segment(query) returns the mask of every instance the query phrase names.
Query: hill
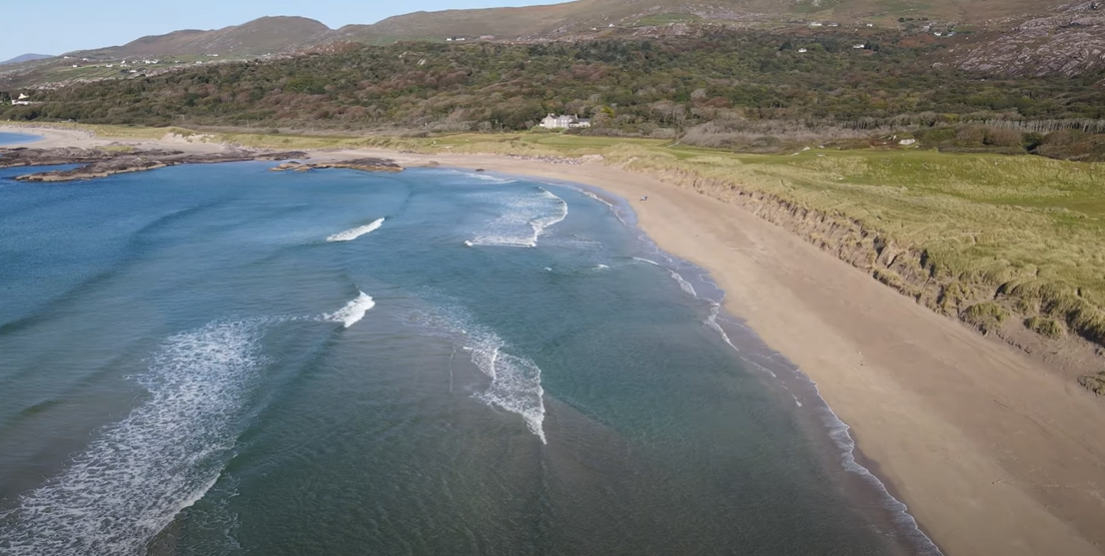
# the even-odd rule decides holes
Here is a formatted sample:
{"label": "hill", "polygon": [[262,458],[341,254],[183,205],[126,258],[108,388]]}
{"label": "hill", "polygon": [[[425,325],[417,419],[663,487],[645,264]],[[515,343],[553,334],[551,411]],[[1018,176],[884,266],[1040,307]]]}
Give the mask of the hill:
{"label": "hill", "polygon": [[213,55],[241,57],[277,53],[322,42],[331,30],[325,25],[309,18],[280,16],[276,17],[264,17],[244,24],[210,31],[192,30],[182,30],[163,35],[143,37],[124,45],[69,53],[68,56],[94,59],[124,59],[130,57],[155,57],[201,55]]}
{"label": "hill", "polygon": [[55,57],[51,55],[46,55],[29,53],[4,61],[0,62],[0,66],[40,60],[48,59]]}
{"label": "hill", "polygon": [[746,23],[810,21],[869,22],[883,26],[896,26],[899,18],[978,23],[1010,18],[1024,18],[1047,13],[1050,9],[1035,0],[931,0],[921,3],[902,2],[891,0],[711,0],[704,1],[672,0],[579,0],[572,2],[543,6],[418,12],[389,18],[372,25],[350,25],[335,31],[331,37],[349,40],[370,40],[391,37],[475,37],[486,35],[508,38],[553,38],[560,35],[599,30],[611,27],[630,27],[694,21],[726,23]]}

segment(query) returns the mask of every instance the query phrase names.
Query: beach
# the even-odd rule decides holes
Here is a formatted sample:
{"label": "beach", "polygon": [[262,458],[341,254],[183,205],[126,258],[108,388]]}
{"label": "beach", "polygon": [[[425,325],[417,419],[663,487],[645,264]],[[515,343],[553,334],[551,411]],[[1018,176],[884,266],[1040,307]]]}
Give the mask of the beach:
{"label": "beach", "polygon": [[[870,466],[946,554],[1089,555],[1105,553],[1105,443],[1100,431],[1105,421],[1105,403],[1023,353],[924,308],[845,263],[739,207],[596,161],[579,164],[560,164],[490,155],[425,155],[367,150],[313,153],[319,161],[357,156],[384,156],[408,167],[430,164],[568,181],[589,185],[629,200],[641,227],[660,248],[707,269],[726,294],[725,309],[743,320],[770,346],[798,365],[818,386],[822,397],[847,425]],[[93,138],[83,131],[14,128],[9,131],[41,134],[47,139],[26,147],[107,145],[112,141]],[[176,141],[158,146],[209,151],[218,145]]]}

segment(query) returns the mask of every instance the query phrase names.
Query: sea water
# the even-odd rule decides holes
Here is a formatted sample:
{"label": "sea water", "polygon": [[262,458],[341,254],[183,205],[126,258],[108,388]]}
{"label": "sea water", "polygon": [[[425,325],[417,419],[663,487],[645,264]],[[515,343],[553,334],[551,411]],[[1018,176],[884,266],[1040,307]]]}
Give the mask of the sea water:
{"label": "sea water", "polygon": [[26,171],[0,170],[0,552],[7,555],[313,555],[376,554],[603,555],[861,555],[938,553],[900,504],[854,459],[848,433],[797,370],[719,308],[722,294],[703,271],[659,251],[636,227],[626,203],[579,186],[447,169],[412,169],[396,175],[333,170],[272,174],[270,162],[181,167],[77,183],[30,185],[5,179]]}
{"label": "sea water", "polygon": [[31,134],[20,133],[0,132],[0,146],[10,146],[33,142],[40,140],[43,137]]}

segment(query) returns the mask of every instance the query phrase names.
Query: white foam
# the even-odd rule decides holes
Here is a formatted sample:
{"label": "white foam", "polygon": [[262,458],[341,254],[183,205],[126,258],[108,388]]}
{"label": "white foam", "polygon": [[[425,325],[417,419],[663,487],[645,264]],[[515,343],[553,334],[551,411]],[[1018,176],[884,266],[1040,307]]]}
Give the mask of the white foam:
{"label": "white foam", "polygon": [[658,262],[643,258],[637,257],[633,257],[633,260],[650,264],[654,266],[660,266]]}
{"label": "white foam", "polygon": [[504,203],[504,213],[499,217],[486,223],[487,227],[484,232],[466,243],[476,246],[536,247],[539,239],[548,228],[566,219],[569,212],[568,204],[561,198],[541,187],[535,192],[518,196],[514,191],[509,194],[497,192],[494,197],[495,201]]}
{"label": "white foam", "polygon": [[358,297],[348,303],[341,309],[333,313],[324,314],[322,318],[328,321],[343,323],[345,328],[349,328],[364,318],[365,314],[375,306],[374,298],[360,291]]}
{"label": "white foam", "polygon": [[471,318],[462,310],[445,308],[429,315],[419,315],[416,320],[433,328],[445,331],[449,336],[462,343],[463,349],[468,352],[473,363],[493,381],[485,391],[476,394],[476,398],[491,406],[495,406],[522,417],[529,431],[539,438],[543,444],[548,444],[543,428],[545,410],[543,398],[544,391],[541,382],[541,370],[531,359],[509,353],[509,347],[504,340],[493,331],[471,322]]}
{"label": "white foam", "polygon": [[327,238],[327,242],[343,242],[352,241],[360,237],[370,233],[380,228],[386,220],[385,218],[380,218],[366,225],[347,230],[337,234],[332,235]]}
{"label": "white foam", "polygon": [[0,545],[7,556],[109,556],[143,554],[147,543],[172,521],[179,512],[199,501],[218,479],[239,432],[236,422],[244,404],[250,385],[262,363],[259,341],[265,328],[263,320],[213,324],[169,338],[138,381],[149,391],[149,399],[132,411],[125,419],[100,431],[86,450],[69,462],[63,472],[44,485],[20,497],[18,507],[0,521]]}
{"label": "white foam", "polygon": [[670,271],[672,278],[677,281],[682,291],[687,294],[693,297],[697,297],[697,293],[691,284],[687,281],[678,273],[674,271]]}
{"label": "white foam", "polygon": [[543,421],[545,412],[540,368],[529,359],[504,352],[505,343],[496,333],[477,329],[467,334],[471,345],[465,346],[470,352],[472,360],[482,372],[492,378],[492,383],[487,390],[477,396],[481,400],[523,417],[528,429],[547,445],[547,441],[543,428]]}
{"label": "white foam", "polygon": [[612,210],[615,210],[616,206],[599,196],[590,191],[579,189],[584,195],[605,205]]}

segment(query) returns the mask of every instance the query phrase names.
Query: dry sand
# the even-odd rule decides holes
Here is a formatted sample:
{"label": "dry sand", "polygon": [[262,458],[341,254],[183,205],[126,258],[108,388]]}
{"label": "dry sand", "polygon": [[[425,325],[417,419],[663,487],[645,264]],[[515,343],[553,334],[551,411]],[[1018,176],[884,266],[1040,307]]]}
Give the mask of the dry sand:
{"label": "dry sand", "polygon": [[9,124],[0,126],[0,132],[29,134],[40,136],[39,140],[27,143],[22,143],[12,146],[41,149],[67,147],[89,148],[111,146],[129,146],[178,150],[190,154],[196,154],[226,151],[229,146],[219,143],[208,143],[201,140],[204,136],[196,136],[193,140],[177,135],[168,134],[159,141],[121,138],[106,138],[98,137],[92,132],[76,128],[58,128],[28,124]]}
{"label": "dry sand", "polygon": [[[631,200],[641,226],[661,248],[706,268],[727,293],[725,309],[745,320],[767,344],[787,356],[818,384],[827,403],[851,428],[861,451],[878,465],[879,476],[890,484],[926,532],[950,556],[1088,556],[1105,554],[1105,403],[1011,347],[987,339],[958,322],[933,313],[832,256],[740,208],[643,176],[598,163],[560,165],[488,155],[414,155],[380,151],[351,151],[347,153],[315,153],[318,160],[380,155],[410,166],[436,161],[444,165],[568,180],[591,185]],[[78,132],[64,137],[50,133],[53,146],[90,146],[92,140]]]}

